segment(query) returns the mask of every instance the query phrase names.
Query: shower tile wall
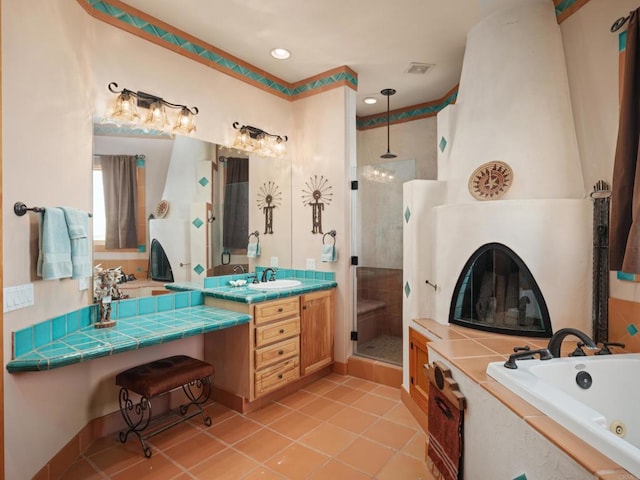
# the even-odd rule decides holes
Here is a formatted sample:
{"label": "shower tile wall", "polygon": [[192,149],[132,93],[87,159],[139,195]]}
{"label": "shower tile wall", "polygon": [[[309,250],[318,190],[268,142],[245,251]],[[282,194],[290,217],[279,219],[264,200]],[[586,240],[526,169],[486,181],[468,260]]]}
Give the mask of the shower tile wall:
{"label": "shower tile wall", "polygon": [[402,270],[370,267],[357,267],[358,299],[358,332],[359,340],[364,342],[383,335],[402,337]]}

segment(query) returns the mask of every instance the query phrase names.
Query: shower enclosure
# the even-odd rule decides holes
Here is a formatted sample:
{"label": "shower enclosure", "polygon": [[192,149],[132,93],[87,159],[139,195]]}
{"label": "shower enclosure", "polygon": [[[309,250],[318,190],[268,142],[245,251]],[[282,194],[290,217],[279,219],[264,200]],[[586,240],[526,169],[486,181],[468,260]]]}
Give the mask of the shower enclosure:
{"label": "shower enclosure", "polygon": [[357,290],[353,337],[356,341],[354,354],[398,365],[402,365],[402,333],[403,273],[402,269],[403,227],[403,183],[416,178],[415,159],[358,167],[358,185],[356,205],[356,243],[359,263],[355,268]]}

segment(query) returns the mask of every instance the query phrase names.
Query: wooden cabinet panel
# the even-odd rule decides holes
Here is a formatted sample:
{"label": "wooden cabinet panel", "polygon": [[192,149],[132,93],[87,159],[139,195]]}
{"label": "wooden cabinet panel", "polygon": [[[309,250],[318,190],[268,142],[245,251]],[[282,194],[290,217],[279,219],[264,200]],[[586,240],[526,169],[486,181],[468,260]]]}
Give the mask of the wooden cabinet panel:
{"label": "wooden cabinet panel", "polygon": [[256,370],[260,369],[279,362],[290,357],[299,355],[299,336],[294,337],[272,345],[260,348],[255,350],[255,366]]}
{"label": "wooden cabinet panel", "polygon": [[306,375],[333,363],[334,335],[334,290],[327,290],[312,293],[301,296],[301,320],[300,351],[301,375]]}
{"label": "wooden cabinet panel", "polygon": [[298,356],[277,364],[255,373],[255,393],[256,397],[281,387],[293,380],[299,378],[300,374]]}
{"label": "wooden cabinet panel", "polygon": [[428,403],[428,378],[423,367],[428,361],[428,355],[427,344],[429,340],[423,335],[409,327],[409,365],[410,387],[410,395],[423,411],[427,413]]}
{"label": "wooden cabinet panel", "polygon": [[276,320],[294,316],[299,316],[299,298],[297,297],[284,298],[286,299],[271,301],[255,305],[255,312],[254,319],[256,325],[269,322]]}
{"label": "wooden cabinet panel", "polygon": [[262,326],[256,327],[255,340],[257,348],[274,342],[279,341],[300,333],[300,318],[294,318]]}

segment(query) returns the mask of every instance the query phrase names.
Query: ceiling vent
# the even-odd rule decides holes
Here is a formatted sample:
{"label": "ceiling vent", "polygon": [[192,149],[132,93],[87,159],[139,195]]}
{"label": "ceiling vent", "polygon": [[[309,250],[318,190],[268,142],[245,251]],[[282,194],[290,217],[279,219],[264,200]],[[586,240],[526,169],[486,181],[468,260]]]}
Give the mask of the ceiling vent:
{"label": "ceiling vent", "polygon": [[433,64],[413,62],[409,64],[409,66],[405,72],[405,73],[414,74],[424,74],[434,66]]}

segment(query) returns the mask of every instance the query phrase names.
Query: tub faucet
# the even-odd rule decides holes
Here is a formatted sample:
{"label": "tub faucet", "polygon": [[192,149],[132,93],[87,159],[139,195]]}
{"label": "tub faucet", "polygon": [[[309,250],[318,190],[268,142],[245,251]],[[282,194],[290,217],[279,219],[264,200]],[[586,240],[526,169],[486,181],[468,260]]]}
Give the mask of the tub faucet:
{"label": "tub faucet", "polygon": [[579,330],[572,328],[563,328],[554,333],[550,339],[547,347],[552,356],[557,358],[561,358],[561,345],[564,339],[569,335],[573,335],[579,338],[583,342],[585,347],[592,350],[597,348],[597,346],[589,336]]}
{"label": "tub faucet", "polygon": [[246,272],[246,271],[243,265],[234,265],[233,268],[233,273],[238,273],[239,270],[241,272],[239,273],[245,274]]}
{"label": "tub faucet", "polygon": [[261,282],[266,282],[267,280],[267,274],[270,270],[271,274],[270,277],[269,275],[268,281],[275,281],[276,279],[276,273],[274,269],[270,267],[263,270],[261,278]]}
{"label": "tub faucet", "polygon": [[513,369],[517,369],[516,360],[528,359],[532,359],[534,354],[539,355],[540,360],[548,360],[554,358],[551,354],[548,349],[544,349],[536,350],[522,350],[517,352],[510,355],[508,360],[504,364],[505,368]]}

